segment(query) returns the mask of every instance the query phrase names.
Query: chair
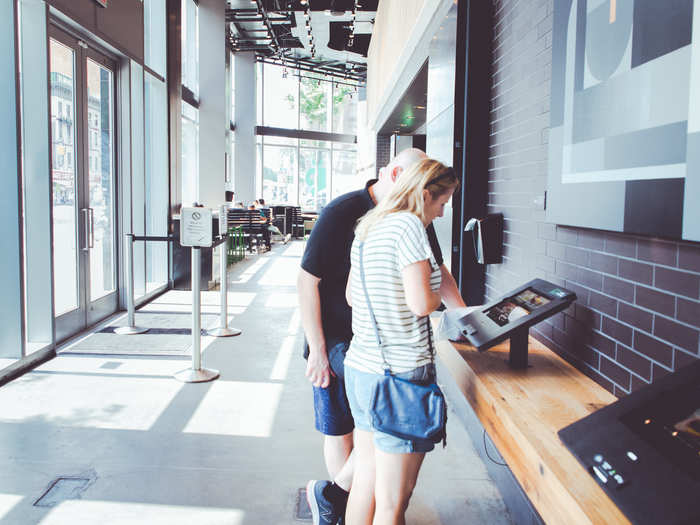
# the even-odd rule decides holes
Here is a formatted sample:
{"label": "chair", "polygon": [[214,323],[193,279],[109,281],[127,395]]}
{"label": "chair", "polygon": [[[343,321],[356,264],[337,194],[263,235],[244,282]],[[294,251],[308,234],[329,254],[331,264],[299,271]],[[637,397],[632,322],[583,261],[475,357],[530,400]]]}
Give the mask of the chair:
{"label": "chair", "polygon": [[245,257],[245,241],[242,228],[238,226],[228,228],[227,257],[227,262],[229,265],[244,259]]}
{"label": "chair", "polygon": [[308,238],[307,237],[311,232],[315,224],[316,220],[317,219],[312,219],[310,220],[304,220],[303,224],[304,232],[304,239]]}

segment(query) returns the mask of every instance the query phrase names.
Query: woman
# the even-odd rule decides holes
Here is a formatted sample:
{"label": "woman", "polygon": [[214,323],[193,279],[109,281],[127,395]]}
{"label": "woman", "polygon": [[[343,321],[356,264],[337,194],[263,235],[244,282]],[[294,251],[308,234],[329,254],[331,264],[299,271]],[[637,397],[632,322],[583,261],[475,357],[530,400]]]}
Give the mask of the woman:
{"label": "woman", "polygon": [[426,317],[440,305],[440,270],[432,253],[425,229],[435,218],[443,215],[444,206],[458,186],[458,180],[453,170],[434,160],[425,159],[401,174],[388,196],[358,222],[351,253],[351,271],[346,290],[347,301],[353,308],[352,318],[353,338],[345,359],[346,392],[355,424],[355,440],[356,466],[346,513],[346,524],[405,524],[405,512],[425,454],[434,448],[433,442],[400,439],[372,428],[368,412],[370,396],[376,383],[384,373],[383,357],[378,345],[363,286],[360,264],[360,247],[362,243],[362,261],[367,292],[381,338],[386,361],[395,375],[420,383],[432,382],[435,372],[432,353],[430,327]]}

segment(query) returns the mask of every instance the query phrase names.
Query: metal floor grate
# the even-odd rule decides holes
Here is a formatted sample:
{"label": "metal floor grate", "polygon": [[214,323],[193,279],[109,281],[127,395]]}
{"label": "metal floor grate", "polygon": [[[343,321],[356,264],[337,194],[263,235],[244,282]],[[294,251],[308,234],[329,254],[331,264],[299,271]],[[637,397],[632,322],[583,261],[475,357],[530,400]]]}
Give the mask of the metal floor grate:
{"label": "metal floor grate", "polygon": [[77,477],[59,477],[53,481],[43,495],[34,502],[33,506],[40,507],[52,507],[66,500],[79,499],[81,494],[86,490],[93,480],[89,478]]}
{"label": "metal floor grate", "polygon": [[299,488],[297,495],[297,500],[295,512],[295,519],[301,521],[311,521],[312,517],[311,510],[308,504],[306,496],[306,488]]}

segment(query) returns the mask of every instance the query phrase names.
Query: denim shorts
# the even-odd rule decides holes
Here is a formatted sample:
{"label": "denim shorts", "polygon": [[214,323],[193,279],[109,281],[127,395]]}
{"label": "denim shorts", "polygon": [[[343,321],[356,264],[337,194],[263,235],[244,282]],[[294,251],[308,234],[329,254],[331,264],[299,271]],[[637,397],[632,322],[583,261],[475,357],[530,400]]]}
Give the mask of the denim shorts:
{"label": "denim shorts", "polygon": [[[363,372],[347,366],[345,373],[346,392],[356,427],[360,430],[374,433],[375,448],[388,453],[401,453],[428,452],[434,449],[434,442],[427,440],[408,440],[400,438],[378,431],[372,427],[369,411],[370,400],[376,384],[384,375]],[[431,363],[395,376],[422,384],[428,384],[434,381],[435,375],[435,365]]]}
{"label": "denim shorts", "polygon": [[333,344],[329,347],[328,356],[331,368],[336,375],[331,377],[329,385],[325,388],[313,387],[315,416],[315,426],[317,430],[326,435],[339,436],[351,433],[355,427],[345,390],[344,371],[344,363],[345,355],[349,347],[349,341],[341,341]]}

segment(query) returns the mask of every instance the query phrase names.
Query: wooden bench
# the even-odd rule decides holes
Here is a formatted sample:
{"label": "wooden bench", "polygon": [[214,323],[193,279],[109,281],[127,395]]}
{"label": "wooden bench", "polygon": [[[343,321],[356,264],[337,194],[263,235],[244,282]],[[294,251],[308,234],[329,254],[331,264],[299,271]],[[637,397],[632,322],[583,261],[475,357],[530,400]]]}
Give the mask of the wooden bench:
{"label": "wooden bench", "polygon": [[598,484],[560,441],[556,431],[615,401],[613,395],[538,342],[530,337],[529,356],[530,367],[524,370],[515,370],[508,367],[509,342],[505,342],[481,354],[468,345],[441,341],[437,343],[438,377],[450,405],[468,403],[489,435],[536,511],[547,524],[626,524],[630,523]]}
{"label": "wooden bench", "polygon": [[265,245],[269,250],[270,246],[270,233],[267,227],[270,219],[270,209],[257,210],[229,209],[227,213],[228,228],[237,227],[241,228],[248,250],[252,251],[254,245],[258,246]]}

